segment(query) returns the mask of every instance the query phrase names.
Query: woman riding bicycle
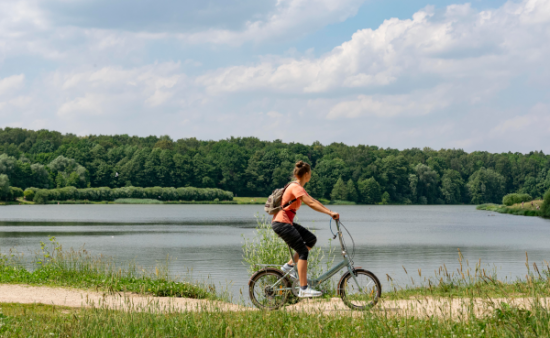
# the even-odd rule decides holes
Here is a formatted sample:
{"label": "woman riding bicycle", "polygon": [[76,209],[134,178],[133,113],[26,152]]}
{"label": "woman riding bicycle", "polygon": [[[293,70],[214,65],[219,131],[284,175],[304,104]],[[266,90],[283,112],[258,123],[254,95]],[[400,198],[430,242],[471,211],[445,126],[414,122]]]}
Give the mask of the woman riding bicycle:
{"label": "woman riding bicycle", "polygon": [[[275,215],[272,221],[272,227],[276,234],[284,240],[290,247],[296,251],[294,258],[284,265],[281,269],[286,273],[294,269],[293,261],[298,261],[297,266],[300,284],[299,298],[322,296],[321,292],[310,288],[307,283],[307,262],[309,250],[314,246],[317,240],[316,236],[305,228],[293,221],[297,211],[300,207],[302,202],[314,210],[328,215],[335,219],[339,219],[339,214],[330,210],[314,199],[305,191],[304,185],[311,180],[311,169],[309,164],[299,160],[295,165],[294,174],[296,181],[291,182],[287,187],[282,198],[281,205],[285,205],[289,202],[294,201]],[[294,278],[293,274],[293,270],[290,275]]]}

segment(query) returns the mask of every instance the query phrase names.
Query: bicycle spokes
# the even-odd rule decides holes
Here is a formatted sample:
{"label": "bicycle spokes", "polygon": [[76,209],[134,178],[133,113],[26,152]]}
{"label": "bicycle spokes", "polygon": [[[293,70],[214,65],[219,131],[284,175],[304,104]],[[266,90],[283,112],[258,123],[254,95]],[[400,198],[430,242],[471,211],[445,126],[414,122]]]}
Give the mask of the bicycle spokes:
{"label": "bicycle spokes", "polygon": [[281,282],[281,275],[267,272],[259,276],[255,279],[251,285],[251,289],[254,303],[264,308],[278,308],[284,304],[288,296],[289,290],[288,286]]}
{"label": "bicycle spokes", "polygon": [[365,271],[357,271],[356,273],[348,275],[342,282],[340,286],[340,293],[345,303],[352,308],[363,309],[369,308],[375,304],[380,296],[381,288],[378,281],[376,279],[372,274]]}

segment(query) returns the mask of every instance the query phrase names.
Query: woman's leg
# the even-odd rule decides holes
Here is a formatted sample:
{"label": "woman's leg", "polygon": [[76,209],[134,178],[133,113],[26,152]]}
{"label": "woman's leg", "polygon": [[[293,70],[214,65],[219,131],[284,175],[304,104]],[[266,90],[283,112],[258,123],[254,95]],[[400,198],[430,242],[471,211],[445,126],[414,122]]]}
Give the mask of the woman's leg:
{"label": "woman's leg", "polygon": [[[290,259],[288,262],[288,264],[292,266],[297,262],[299,261],[299,255],[296,251],[294,255],[293,254],[293,259]],[[308,250],[311,250],[311,248],[306,246]]]}
{"label": "woman's leg", "polygon": [[[316,243],[317,239],[315,235],[310,231],[299,224],[295,223],[293,225],[295,229],[299,232],[308,250],[310,250]],[[307,260],[304,261],[300,260],[298,262],[298,273],[300,281],[301,286],[307,285]]]}
{"label": "woman's leg", "polygon": [[[304,241],[308,250],[312,250],[311,249],[316,243],[317,239],[315,235],[310,231],[299,224],[295,223],[293,223],[294,228],[300,233],[300,235]],[[289,260],[288,265],[292,265],[299,260],[299,254],[296,252],[294,255],[293,259]]]}
{"label": "woman's leg", "polygon": [[301,236],[299,231],[291,224],[276,222],[275,221],[272,225],[273,230],[277,233],[277,235],[283,239],[291,248],[295,250],[298,257],[298,272],[301,286],[307,286],[307,261],[309,249],[306,245],[304,240]]}

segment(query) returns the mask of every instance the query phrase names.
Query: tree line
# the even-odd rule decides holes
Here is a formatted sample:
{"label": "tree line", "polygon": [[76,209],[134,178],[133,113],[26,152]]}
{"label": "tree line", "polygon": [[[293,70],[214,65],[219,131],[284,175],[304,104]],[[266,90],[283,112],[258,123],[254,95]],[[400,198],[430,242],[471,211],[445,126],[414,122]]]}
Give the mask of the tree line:
{"label": "tree line", "polygon": [[301,160],[310,163],[313,169],[312,180],[305,186],[312,196],[325,199],[354,201],[360,203],[445,204],[461,204],[500,203],[507,193],[524,193],[536,198],[541,197],[550,187],[550,156],[538,151],[527,153],[492,153],[481,151],[468,153],[461,149],[448,149],[414,148],[402,150],[365,145],[350,146],[340,143],[326,145],[316,142],[310,145],[297,143],[285,143],[279,140],[263,141],[253,137],[227,139],[216,141],[202,141],[195,138],[172,139],[168,136],[90,135],[83,137],[46,130],[35,131],[17,128],[0,129],[0,173],[7,176],[11,186],[25,189],[29,187],[44,188],[61,188],[71,186],[78,188],[99,187],[182,187],[215,188],[233,192],[237,196],[266,196],[289,181],[295,162]]}

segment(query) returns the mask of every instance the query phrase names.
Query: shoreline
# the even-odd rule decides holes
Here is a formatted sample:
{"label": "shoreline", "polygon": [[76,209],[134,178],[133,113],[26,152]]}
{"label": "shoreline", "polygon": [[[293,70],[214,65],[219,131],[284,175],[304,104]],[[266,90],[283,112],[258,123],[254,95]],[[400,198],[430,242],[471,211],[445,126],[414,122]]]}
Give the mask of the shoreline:
{"label": "shoreline", "polygon": [[519,216],[540,217],[544,218],[541,209],[537,210],[536,206],[542,207],[543,200],[535,200],[532,207],[529,203],[525,203],[523,207],[518,204],[515,204],[511,206],[501,205],[489,203],[485,204],[477,205],[476,210],[495,212],[503,214],[515,215]]}

